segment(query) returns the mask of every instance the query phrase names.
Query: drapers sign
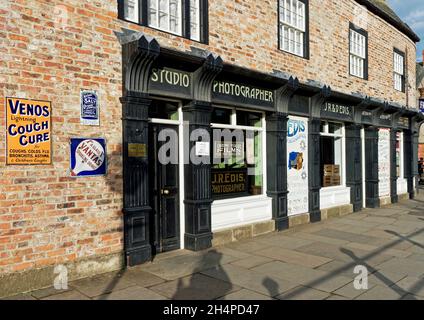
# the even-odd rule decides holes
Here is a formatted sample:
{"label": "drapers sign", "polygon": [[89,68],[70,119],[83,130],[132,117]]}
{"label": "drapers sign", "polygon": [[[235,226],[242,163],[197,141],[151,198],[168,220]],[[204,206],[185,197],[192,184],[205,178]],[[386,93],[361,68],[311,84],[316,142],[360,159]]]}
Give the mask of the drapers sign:
{"label": "drapers sign", "polygon": [[369,111],[363,111],[362,114],[362,122],[365,123],[369,124],[373,124],[373,113]]}
{"label": "drapers sign", "polygon": [[332,119],[349,121],[353,121],[354,117],[354,111],[353,106],[342,105],[342,104],[331,102],[327,102],[322,106],[321,111],[321,117],[324,118],[328,118]]}
{"label": "drapers sign", "polygon": [[189,98],[191,97],[192,83],[192,74],[187,72],[172,69],[168,68],[153,68],[149,84],[149,93],[163,94],[170,93],[174,96],[178,97]]}
{"label": "drapers sign", "polygon": [[389,114],[381,114],[378,119],[378,121],[379,125],[384,126],[386,126],[391,127],[392,125],[393,115]]}
{"label": "drapers sign", "polygon": [[404,129],[408,129],[409,127],[409,118],[405,117],[400,117],[398,120],[398,124],[397,124],[399,128]]}
{"label": "drapers sign", "polygon": [[216,80],[213,84],[213,89],[212,96],[213,100],[217,101],[228,102],[234,103],[234,102],[246,104],[251,105],[267,107],[273,108],[274,104],[274,92],[270,90],[260,88],[249,85],[237,83],[226,81]]}

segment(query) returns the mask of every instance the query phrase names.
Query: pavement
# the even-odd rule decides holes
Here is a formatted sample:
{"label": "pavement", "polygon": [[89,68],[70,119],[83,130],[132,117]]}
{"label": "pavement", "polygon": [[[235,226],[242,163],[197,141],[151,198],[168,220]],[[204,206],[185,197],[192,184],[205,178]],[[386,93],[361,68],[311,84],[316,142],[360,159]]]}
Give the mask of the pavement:
{"label": "pavement", "polygon": [[[186,300],[267,300],[275,299],[292,300],[424,300],[424,191],[416,199],[378,209],[368,209],[358,213],[313,224],[301,226],[279,233],[274,233],[202,252],[178,251],[157,256],[152,263],[122,271],[71,282],[68,290],[59,291],[49,288],[15,296],[7,299],[72,300],[161,300],[165,299]],[[362,278],[359,284],[368,284],[367,288],[355,288],[355,280],[359,272],[364,272],[368,279]]]}

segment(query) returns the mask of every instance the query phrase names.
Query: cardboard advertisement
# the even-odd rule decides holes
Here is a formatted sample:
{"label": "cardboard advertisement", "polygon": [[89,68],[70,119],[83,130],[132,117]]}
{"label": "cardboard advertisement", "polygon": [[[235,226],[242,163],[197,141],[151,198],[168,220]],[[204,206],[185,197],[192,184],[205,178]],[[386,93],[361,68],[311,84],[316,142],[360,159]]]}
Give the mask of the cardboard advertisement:
{"label": "cardboard advertisement", "polygon": [[380,129],[379,132],[378,149],[379,159],[378,163],[379,183],[379,197],[389,197],[391,192],[390,171],[391,166],[390,161],[390,129]]}
{"label": "cardboard advertisement", "polygon": [[290,116],[288,123],[287,150],[287,154],[288,166],[287,170],[288,192],[288,215],[291,216],[306,213],[309,211],[309,193],[308,170],[308,121],[306,118],[294,117]]}

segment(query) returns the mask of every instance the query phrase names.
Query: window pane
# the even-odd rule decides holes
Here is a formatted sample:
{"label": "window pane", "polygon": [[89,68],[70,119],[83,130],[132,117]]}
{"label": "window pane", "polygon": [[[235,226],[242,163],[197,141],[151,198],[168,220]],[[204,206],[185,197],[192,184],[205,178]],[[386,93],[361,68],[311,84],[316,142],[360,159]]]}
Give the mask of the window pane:
{"label": "window pane", "polygon": [[127,20],[139,23],[139,13],[138,0],[125,0],[124,3],[124,18]]}
{"label": "window pane", "polygon": [[163,101],[155,100],[153,104],[149,108],[149,118],[152,119],[157,119],[172,120],[179,121],[178,104],[176,103],[172,103]]}
{"label": "window pane", "polygon": [[243,126],[258,127],[262,127],[262,125],[261,118],[262,120],[261,114],[254,113],[242,111],[238,111],[236,112],[237,120],[237,125]]}
{"label": "window pane", "polygon": [[341,135],[342,133],[342,125],[340,124],[330,122],[329,125],[329,133],[334,134],[336,134]]}
{"label": "window pane", "polygon": [[322,186],[327,187],[340,186],[342,181],[341,180],[341,174],[342,170],[341,166],[342,154],[342,138],[335,138],[331,137],[321,136],[321,168]]}
{"label": "window pane", "polygon": [[191,27],[190,32],[192,41],[193,40],[200,41],[200,0],[190,0],[190,13]]}
{"label": "window pane", "polygon": [[231,123],[232,110],[231,109],[227,109],[215,108],[212,114],[212,118],[211,122],[215,124],[221,124],[230,125]]}
{"label": "window pane", "polygon": [[280,47],[283,50],[300,56],[304,55],[305,24],[306,26],[305,17],[305,4],[298,0],[280,0]]}

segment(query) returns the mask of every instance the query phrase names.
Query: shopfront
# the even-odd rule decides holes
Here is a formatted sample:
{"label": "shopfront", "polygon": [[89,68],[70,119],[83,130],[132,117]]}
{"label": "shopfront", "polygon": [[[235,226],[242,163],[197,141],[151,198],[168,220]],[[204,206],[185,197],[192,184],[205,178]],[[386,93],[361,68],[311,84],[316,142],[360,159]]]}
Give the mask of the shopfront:
{"label": "shopfront", "polygon": [[[385,201],[396,202],[399,196],[413,191],[413,175],[410,157],[413,139],[410,128],[411,114],[405,113],[403,109],[366,98],[333,92],[329,87],[309,84],[300,84],[296,78],[282,74],[266,75],[225,64],[220,58],[207,52],[183,53],[159,47],[155,40],[141,36],[140,40],[124,45],[124,79],[125,87],[123,99],[125,252],[129,266],[139,264],[160,253],[183,248],[196,251],[211,247],[213,239],[224,233],[232,241],[239,233],[254,235],[255,225],[262,232],[285,229],[302,221],[315,222],[336,215],[359,211],[364,207],[374,207]],[[227,230],[243,230],[232,234]]]}

